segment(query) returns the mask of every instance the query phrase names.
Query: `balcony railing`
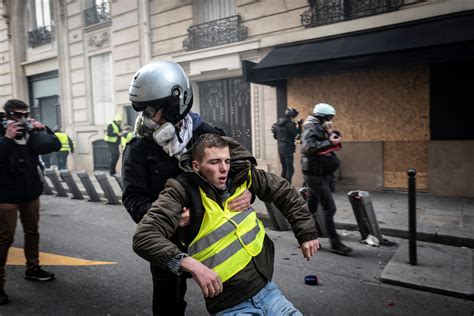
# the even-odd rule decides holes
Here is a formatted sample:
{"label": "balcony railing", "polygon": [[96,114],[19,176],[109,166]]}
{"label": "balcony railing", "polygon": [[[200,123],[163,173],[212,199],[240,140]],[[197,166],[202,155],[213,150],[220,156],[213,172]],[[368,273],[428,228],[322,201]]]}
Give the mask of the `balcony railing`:
{"label": "balcony railing", "polygon": [[424,1],[422,0],[415,1],[397,0],[309,0],[310,6],[310,10],[304,12],[301,16],[301,24],[307,28],[327,24],[348,20],[395,11],[403,6]]}
{"label": "balcony railing", "polygon": [[110,6],[108,2],[105,2],[101,4],[96,6],[91,7],[83,11],[84,14],[85,24],[86,27],[89,26],[110,20]]}
{"label": "balcony railing", "polygon": [[247,27],[240,25],[240,16],[239,15],[228,17],[197,25],[192,26],[188,28],[188,38],[183,41],[183,47],[185,51],[195,50],[241,41],[247,38]]}
{"label": "balcony railing", "polygon": [[46,44],[51,43],[54,38],[53,30],[52,26],[43,26],[29,32],[28,33],[28,45],[33,48],[36,47]]}

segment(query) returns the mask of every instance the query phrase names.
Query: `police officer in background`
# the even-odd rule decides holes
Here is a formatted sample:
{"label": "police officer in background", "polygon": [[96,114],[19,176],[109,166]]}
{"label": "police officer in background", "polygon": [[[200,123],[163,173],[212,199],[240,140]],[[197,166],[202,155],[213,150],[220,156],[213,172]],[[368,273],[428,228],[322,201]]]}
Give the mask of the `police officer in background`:
{"label": "police officer in background", "polygon": [[25,279],[37,281],[47,281],[54,278],[54,274],[41,269],[39,259],[39,234],[38,229],[40,204],[39,200],[43,187],[38,171],[39,154],[46,154],[58,150],[61,146],[59,141],[52,131],[41,123],[29,118],[29,106],[21,100],[11,99],[4,104],[5,116],[1,123],[2,127],[0,134],[0,304],[5,304],[9,302],[9,296],[4,292],[5,276],[5,267],[8,251],[13,241],[17,224],[18,212],[24,231],[24,248],[26,263]]}
{"label": "police officer in background", "polygon": [[281,173],[281,177],[285,178],[290,184],[294,173],[294,153],[296,148],[295,141],[301,131],[297,126],[295,120],[299,113],[295,108],[288,108],[285,112],[285,116],[279,119],[272,127],[273,136],[278,141],[278,149],[281,166],[282,168]]}
{"label": "police officer in background", "polygon": [[56,151],[56,156],[59,170],[67,169],[67,160],[69,153],[74,153],[74,143],[72,140],[66,133],[62,132],[60,127],[56,126],[54,129],[55,134],[61,143],[61,148],[57,153]]}
{"label": "police officer in background", "polygon": [[[183,172],[178,163],[181,156],[190,149],[195,138],[206,133],[223,134],[222,130],[211,126],[203,121],[197,113],[190,112],[193,101],[193,92],[191,83],[181,66],[177,63],[165,61],[157,61],[144,66],[136,72],[130,84],[129,91],[129,98],[135,111],[140,112],[135,124],[135,136],[124,149],[122,165],[123,189],[122,202],[133,219],[137,224],[142,219],[165,186],[168,179],[176,177]],[[151,263],[151,270],[153,281],[153,315],[184,315],[186,306],[184,298],[187,286],[185,276],[178,276],[165,269],[160,268],[155,264]],[[249,207],[252,195],[247,189],[243,194],[229,203],[229,208],[234,211],[240,211],[245,210]],[[177,245],[181,245],[176,236],[170,239]],[[178,257],[173,260],[178,267],[182,258]],[[189,214],[189,210],[184,208],[183,212]]]}
{"label": "police officer in background", "polygon": [[336,113],[335,109],[330,105],[325,103],[319,103],[314,106],[313,113],[306,120],[303,125],[301,154],[302,152],[302,171],[305,183],[310,189],[310,196],[307,203],[314,214],[318,209],[314,209],[319,203],[310,200],[316,198],[322,206],[326,227],[329,237],[332,251],[338,254],[347,255],[353,250],[341,242],[335,228],[334,217],[336,211],[336,207],[331,190],[334,172],[339,168],[340,162],[334,151],[340,150],[341,144],[341,136],[339,132],[333,129],[332,121]]}

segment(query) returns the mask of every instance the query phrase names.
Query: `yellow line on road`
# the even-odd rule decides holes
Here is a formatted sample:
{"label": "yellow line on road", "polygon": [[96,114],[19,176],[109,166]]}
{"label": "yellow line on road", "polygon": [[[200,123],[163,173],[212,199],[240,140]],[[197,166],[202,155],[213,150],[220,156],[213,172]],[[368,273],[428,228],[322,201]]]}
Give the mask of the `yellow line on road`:
{"label": "yellow line on road", "polygon": [[[53,254],[41,252],[40,253],[39,257],[41,265],[51,265],[74,266],[80,266],[99,265],[118,264],[115,262],[95,261],[76,258]],[[22,248],[10,247],[7,260],[7,265],[25,265],[26,259],[25,261],[24,253]]]}

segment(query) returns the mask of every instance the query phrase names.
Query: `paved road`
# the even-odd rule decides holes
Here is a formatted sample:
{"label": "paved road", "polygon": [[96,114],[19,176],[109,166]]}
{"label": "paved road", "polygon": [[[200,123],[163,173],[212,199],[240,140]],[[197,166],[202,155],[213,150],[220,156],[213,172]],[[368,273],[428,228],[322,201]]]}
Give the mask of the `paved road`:
{"label": "paved road", "polygon": [[[112,206],[96,203],[44,196],[42,200],[41,223],[41,251],[88,260],[117,262],[112,265],[84,266],[45,266],[57,274],[57,280],[45,283],[33,283],[23,279],[24,268],[20,266],[8,266],[6,290],[12,301],[8,306],[0,306],[0,315],[150,315],[151,283],[148,264],[131,252],[131,238],[135,226],[122,206]],[[383,284],[377,280],[396,247],[371,248],[358,243],[358,233],[340,231],[348,245],[355,248],[354,257],[342,257],[323,250],[310,262],[304,261],[291,232],[267,231],[276,244],[275,280],[289,299],[306,315],[473,315],[474,302]],[[198,288],[190,279],[187,299],[189,303],[188,315],[206,315]],[[318,274],[322,285],[308,286],[301,282],[306,274]],[[19,226],[14,246],[22,247],[22,231]],[[328,248],[327,240],[322,239],[323,248]]]}

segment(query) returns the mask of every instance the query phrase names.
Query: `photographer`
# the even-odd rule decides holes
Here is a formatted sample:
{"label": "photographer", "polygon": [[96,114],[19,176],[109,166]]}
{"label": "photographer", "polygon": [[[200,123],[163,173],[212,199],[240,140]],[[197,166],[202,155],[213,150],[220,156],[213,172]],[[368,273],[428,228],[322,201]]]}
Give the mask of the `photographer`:
{"label": "photographer", "polygon": [[39,265],[39,235],[38,231],[39,213],[39,197],[42,193],[43,187],[38,171],[39,155],[58,150],[61,144],[51,131],[41,123],[29,118],[29,106],[21,100],[11,99],[4,104],[5,116],[2,120],[2,128],[0,132],[0,304],[5,304],[10,301],[4,291],[5,275],[5,267],[8,251],[13,241],[16,227],[18,212],[24,231],[24,248],[26,263],[25,280],[47,281],[53,279],[55,275],[43,270]]}
{"label": "photographer", "polygon": [[341,242],[335,228],[334,217],[336,210],[336,206],[332,196],[333,176],[334,172],[339,168],[340,162],[334,151],[340,150],[341,146],[341,134],[333,128],[332,120],[336,114],[335,110],[331,105],[324,103],[317,103],[313,110],[313,114],[309,116],[303,124],[302,145],[302,171],[305,183],[310,189],[310,196],[308,199],[308,203],[313,214],[317,211],[317,199],[321,205],[331,245],[331,251],[343,255],[348,255],[352,250]]}

